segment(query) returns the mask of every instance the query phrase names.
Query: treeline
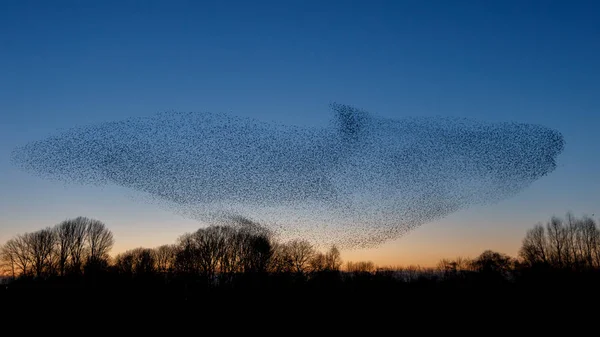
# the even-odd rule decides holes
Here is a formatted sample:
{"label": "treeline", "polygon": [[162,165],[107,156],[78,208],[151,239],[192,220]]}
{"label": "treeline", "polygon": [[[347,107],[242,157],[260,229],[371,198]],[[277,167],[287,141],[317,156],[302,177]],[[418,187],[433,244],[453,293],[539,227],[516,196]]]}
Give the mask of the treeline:
{"label": "treeline", "polygon": [[44,278],[52,276],[80,275],[87,271],[88,273],[108,268],[110,260],[109,253],[113,246],[114,240],[112,232],[100,221],[83,217],[79,217],[74,219],[66,220],[55,226],[46,228],[35,232],[19,235],[7,241],[4,245],[0,246],[0,265],[5,275],[10,275],[14,280],[18,277],[28,278],[26,277]]}
{"label": "treeline", "polygon": [[325,253],[318,252],[311,244],[303,240],[294,240],[284,243],[277,242],[268,230],[253,224],[246,224],[242,226],[212,226],[200,229],[195,232],[185,234],[179,238],[176,244],[164,245],[154,249],[144,248],[136,248],[117,255],[114,259],[113,270],[120,275],[131,278],[142,278],[155,275],[187,277],[192,278],[196,277],[206,280],[210,285],[230,283],[236,276],[247,274],[261,275],[276,274],[292,274],[302,276],[318,273],[339,271],[342,263],[339,250],[334,246]]}
{"label": "treeline", "polygon": [[110,273],[124,279],[148,279],[154,277],[201,279],[210,285],[225,284],[241,274],[292,274],[296,276],[339,271],[342,264],[339,250],[334,246],[324,253],[318,251],[306,240],[295,240],[279,243],[267,229],[252,223],[235,226],[212,226],[182,235],[175,244],[165,245],[155,248],[138,248],[129,250],[110,258],[109,253],[114,243],[113,234],[101,221],[84,217],[78,217],[35,232],[18,235],[0,246],[0,271],[13,280],[22,279],[47,279],[84,277],[88,274]]}
{"label": "treeline", "polygon": [[568,212],[564,218],[554,216],[545,224],[537,223],[532,229],[528,230],[522,242],[517,259],[501,253],[488,251],[473,259],[460,257],[453,260],[444,259],[439,262],[438,268],[445,276],[451,276],[469,272],[492,273],[507,279],[515,278],[518,274],[526,272],[560,272],[564,273],[581,272],[591,272],[600,270],[600,231],[597,223],[593,218],[586,216],[579,218]]}
{"label": "treeline", "polygon": [[415,285],[428,287],[498,285],[508,286],[532,284],[538,282],[574,280],[600,280],[600,230],[596,221],[586,216],[578,218],[568,213],[565,218],[553,217],[544,225],[538,224],[526,233],[517,258],[489,250],[474,258],[442,259],[435,268],[407,267],[379,267],[368,261],[343,263],[339,250],[334,246],[323,252],[318,251],[307,240],[280,241],[268,230],[256,224],[247,223],[231,226],[212,226],[182,235],[176,243],[153,248],[138,248],[129,250],[110,258],[109,254],[114,242],[112,232],[100,221],[83,217],[66,220],[54,226],[35,232],[18,235],[0,246],[0,271],[18,284],[60,284],[93,278],[94,286],[149,285],[155,288],[184,289],[186,294],[192,289],[229,289],[249,286],[266,288],[327,286],[339,288],[372,287],[384,289]]}

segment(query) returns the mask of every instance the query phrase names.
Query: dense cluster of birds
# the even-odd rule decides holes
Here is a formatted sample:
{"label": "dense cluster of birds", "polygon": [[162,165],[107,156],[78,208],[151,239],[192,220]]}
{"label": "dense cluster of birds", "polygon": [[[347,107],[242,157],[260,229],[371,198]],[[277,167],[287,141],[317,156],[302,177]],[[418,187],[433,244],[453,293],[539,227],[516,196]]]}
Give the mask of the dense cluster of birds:
{"label": "dense cluster of birds", "polygon": [[333,104],[330,125],[322,128],[302,128],[213,113],[163,113],[149,117],[131,119],[75,128],[43,140],[32,142],[14,150],[13,161],[22,168],[45,177],[87,184],[113,184],[129,188],[180,214],[212,224],[241,218],[260,223],[285,237],[305,238],[317,244],[335,244],[347,248],[368,247],[398,237],[419,226],[471,205],[494,202],[511,196],[555,169],[557,157],[565,145],[560,132],[539,125],[512,123],[489,123],[457,118],[408,118],[397,120],[382,118],[346,105]]}

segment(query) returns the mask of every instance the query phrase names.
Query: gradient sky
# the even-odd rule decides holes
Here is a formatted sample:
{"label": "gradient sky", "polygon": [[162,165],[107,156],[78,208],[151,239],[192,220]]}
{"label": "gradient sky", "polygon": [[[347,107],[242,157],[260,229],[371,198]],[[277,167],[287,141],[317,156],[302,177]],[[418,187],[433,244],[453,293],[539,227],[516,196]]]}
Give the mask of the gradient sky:
{"label": "gradient sky", "polygon": [[457,116],[489,121],[509,121],[541,124],[561,131],[567,143],[556,170],[511,199],[491,205],[470,208],[421,227],[402,238],[388,242],[375,249],[342,251],[344,260],[371,260],[379,264],[410,264],[433,265],[442,257],[476,256],[487,248],[516,256],[523,234],[536,223],[570,210],[579,215],[600,215],[599,144],[600,122],[600,2],[594,1],[544,1],[94,1],[1,1],[0,10],[0,244],[19,233],[33,231],[79,215],[102,219],[115,234],[116,244],[113,253],[140,246],[150,247],[174,242],[179,235],[204,225],[138,199],[136,192],[115,186],[95,187],[51,182],[20,171],[9,162],[12,148],[76,126],[170,111],[225,112],[240,116],[303,126],[324,126],[329,118],[328,104],[333,101],[353,105],[385,117],[426,116]]}

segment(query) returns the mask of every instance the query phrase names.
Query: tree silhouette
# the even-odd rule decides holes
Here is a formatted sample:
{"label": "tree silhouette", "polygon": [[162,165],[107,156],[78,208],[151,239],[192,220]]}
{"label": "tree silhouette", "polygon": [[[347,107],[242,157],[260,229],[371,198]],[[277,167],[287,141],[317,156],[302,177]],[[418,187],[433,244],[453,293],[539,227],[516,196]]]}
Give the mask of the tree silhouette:
{"label": "tree silhouette", "polygon": [[77,274],[81,273],[84,262],[87,258],[86,254],[87,236],[87,230],[89,219],[81,217],[65,220],[54,227],[56,233],[58,248],[57,256],[59,274],[64,275],[67,273],[72,273]]}
{"label": "tree silhouette", "polygon": [[204,298],[211,294],[221,294],[221,290],[249,290],[257,286],[263,291],[274,289],[300,290],[305,289],[344,289],[365,290],[371,288],[394,293],[403,289],[439,289],[450,291],[483,284],[483,288],[535,290],[541,279],[572,290],[574,285],[583,288],[597,284],[600,274],[600,231],[595,220],[585,216],[578,218],[568,212],[565,218],[552,217],[545,225],[537,224],[525,234],[517,261],[504,253],[487,250],[475,258],[441,259],[436,269],[418,267],[378,267],[371,261],[346,262],[345,269],[341,271],[342,261],[340,252],[334,245],[324,252],[317,251],[307,240],[293,240],[282,243],[271,232],[252,222],[240,221],[233,225],[209,226],[181,236],[175,244],[149,248],[140,247],[123,252],[110,259],[109,253],[114,241],[113,235],[102,222],[84,217],[65,220],[53,227],[14,236],[0,247],[0,277],[9,276],[14,282],[10,288],[46,286],[81,285],[95,291],[101,289],[143,294],[152,287],[151,294],[190,298]]}
{"label": "tree silhouette", "polygon": [[2,255],[3,259],[10,261],[11,265],[11,271],[15,272],[16,275],[21,275],[25,276],[31,274],[30,266],[32,262],[30,253],[30,249],[29,240],[26,239],[27,235],[17,235],[15,238],[8,240],[5,244],[2,249],[3,253]]}
{"label": "tree silhouette", "polygon": [[343,261],[341,258],[341,254],[337,246],[333,245],[327,253],[326,252],[325,258],[326,266],[326,270],[333,271],[339,271],[343,263]]}
{"label": "tree silhouette", "polygon": [[284,250],[284,254],[291,265],[292,271],[298,274],[306,274],[309,269],[309,262],[314,255],[315,251],[312,245],[308,241],[302,240],[292,240],[284,245],[283,250]]}
{"label": "tree silhouette", "polygon": [[9,274],[13,280],[16,278],[17,273],[16,268],[17,270],[17,257],[13,248],[14,244],[14,239],[10,239],[12,240],[7,241],[5,245],[0,246],[0,265],[2,268],[2,274]]}
{"label": "tree silhouette", "polygon": [[309,260],[309,264],[310,270],[313,273],[319,273],[325,271],[327,266],[326,258],[325,254],[319,252],[314,254],[312,258]]}
{"label": "tree silhouette", "polygon": [[177,247],[174,245],[163,245],[158,247],[153,250],[154,258],[156,262],[156,268],[159,273],[169,273],[173,270],[175,263],[175,259],[177,251]]}
{"label": "tree silhouette", "polygon": [[114,240],[112,232],[106,228],[105,224],[100,221],[92,219],[87,219],[86,237],[89,250],[89,254],[87,262],[88,265],[101,265],[107,263],[109,257],[109,253],[114,243]]}
{"label": "tree silhouette", "polygon": [[55,232],[51,228],[47,228],[35,232],[26,234],[25,239],[28,243],[34,276],[41,277],[49,275],[53,272],[54,266],[53,256],[56,240]]}
{"label": "tree silhouette", "polygon": [[596,269],[600,267],[600,232],[595,221],[585,216],[580,219],[574,217],[571,213],[567,213],[566,221],[556,217],[552,217],[545,227],[539,224],[527,232],[518,254],[523,264],[529,267],[543,267],[556,269],[583,270]]}
{"label": "tree silhouette", "polygon": [[508,255],[497,252],[486,250],[471,262],[474,269],[487,279],[492,280],[504,280],[510,277],[513,266],[513,259]]}
{"label": "tree silhouette", "polygon": [[531,267],[538,266],[545,266],[549,265],[549,249],[544,227],[540,224],[538,224],[527,232],[520,249],[519,254],[524,263]]}

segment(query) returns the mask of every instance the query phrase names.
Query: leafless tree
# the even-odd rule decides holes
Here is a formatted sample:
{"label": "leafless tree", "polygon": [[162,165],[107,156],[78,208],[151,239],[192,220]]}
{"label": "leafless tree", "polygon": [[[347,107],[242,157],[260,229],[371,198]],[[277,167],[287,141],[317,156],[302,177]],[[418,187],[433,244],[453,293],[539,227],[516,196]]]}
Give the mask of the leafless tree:
{"label": "leafless tree", "polygon": [[77,273],[81,272],[81,269],[84,259],[85,261],[87,229],[89,219],[83,217],[79,217],[74,219],[69,219],[62,222],[55,226],[54,230],[57,237],[57,257],[58,271],[60,275],[64,275],[69,272],[73,272]]}
{"label": "leafless tree", "polygon": [[119,274],[126,275],[133,275],[135,268],[135,257],[132,251],[126,251],[115,256],[114,261],[114,267]]}
{"label": "leafless tree", "polygon": [[40,277],[52,274],[54,267],[53,259],[55,246],[57,241],[55,233],[50,227],[36,232],[25,234],[25,239],[28,243],[29,251],[31,258],[32,266],[35,277]]}
{"label": "leafless tree", "polygon": [[273,273],[292,273],[293,267],[290,255],[286,245],[275,241],[272,245],[272,252],[273,250],[270,266],[270,271]]}
{"label": "leafless tree", "polygon": [[140,248],[131,249],[117,255],[114,259],[114,268],[121,274],[133,276],[148,276],[156,273],[157,267],[154,250],[140,247]]}
{"label": "leafless tree", "polygon": [[135,253],[134,273],[137,275],[150,275],[156,273],[156,263],[154,255],[152,250],[147,248],[138,248]]}
{"label": "leafless tree", "polygon": [[552,217],[550,221],[547,224],[547,230],[549,254],[550,259],[552,264],[560,268],[564,267],[565,257],[567,245],[567,232],[563,224],[563,220],[557,217]]}
{"label": "leafless tree", "polygon": [[18,235],[14,238],[9,240],[4,244],[3,248],[4,256],[10,259],[11,263],[11,269],[15,271],[14,273],[15,277],[24,275],[23,276],[31,274],[31,269],[30,267],[32,263],[30,251],[29,241],[26,239],[26,235]]}
{"label": "leafless tree", "polygon": [[310,271],[314,273],[317,273],[325,271],[327,266],[327,263],[325,254],[318,252],[313,255],[309,262]]}
{"label": "leafless tree", "polygon": [[329,271],[339,271],[342,265],[343,261],[342,261],[340,252],[334,244],[330,249],[325,255],[325,269]]}
{"label": "leafless tree", "polygon": [[70,237],[71,243],[69,253],[70,259],[69,272],[81,273],[83,264],[84,264],[88,257],[88,248],[87,244],[88,240],[88,224],[91,220],[84,217],[78,217],[69,221],[68,225],[71,238]]}
{"label": "leafless tree", "polygon": [[473,260],[471,264],[475,270],[487,276],[500,277],[506,279],[510,277],[513,269],[513,259],[508,255],[496,252],[490,250],[486,250],[479,256]]}
{"label": "leafless tree", "polygon": [[594,260],[594,256],[597,251],[600,250],[600,241],[597,240],[600,236],[600,232],[594,220],[590,217],[584,216],[582,219],[578,220],[577,225],[578,233],[577,238],[578,256],[584,268],[587,269],[598,268],[598,264]]}
{"label": "leafless tree", "polygon": [[200,229],[193,234],[193,239],[195,242],[197,253],[196,257],[198,261],[199,270],[202,275],[206,276],[210,283],[213,281],[216,274],[217,274],[220,262],[226,253],[226,242],[224,233],[227,231],[220,226],[212,226],[210,227]]}
{"label": "leafless tree", "polygon": [[348,261],[346,264],[346,271],[350,273],[359,274],[373,273],[375,272],[377,268],[373,262],[371,261],[364,261],[354,262]]}
{"label": "leafless tree", "polygon": [[541,224],[537,224],[534,228],[528,231],[523,241],[522,246],[519,252],[519,255],[527,265],[531,266],[538,265],[547,265],[549,262],[548,242],[545,233],[545,228]]}
{"label": "leafless tree", "polygon": [[175,245],[163,245],[158,247],[153,250],[154,257],[156,264],[156,268],[158,272],[163,273],[167,273],[173,270],[175,261],[176,253],[177,249]]}
{"label": "leafless tree", "polygon": [[194,239],[194,235],[190,233],[186,233],[178,238],[178,241],[176,245],[177,249],[175,255],[175,269],[178,273],[189,274],[195,274],[200,273],[199,262],[197,257],[199,253],[196,240]]}
{"label": "leafless tree", "polygon": [[94,219],[87,219],[86,236],[89,253],[87,263],[89,265],[94,265],[108,261],[109,257],[109,253],[114,243],[113,234],[102,222]]}
{"label": "leafless tree", "polygon": [[596,257],[600,248],[599,242],[600,232],[594,220],[588,217],[577,218],[570,213],[567,213],[565,221],[557,217],[552,217],[545,228],[539,224],[527,232],[520,250],[519,255],[523,263],[528,266],[543,265],[555,268],[562,268],[576,270],[587,270],[598,266]]}
{"label": "leafless tree", "polygon": [[458,256],[455,260],[443,259],[438,262],[437,269],[443,276],[447,278],[451,278],[464,277],[466,274],[474,269],[473,264],[473,260],[463,257]]}
{"label": "leafless tree", "polygon": [[310,259],[314,256],[315,252],[314,248],[308,241],[304,240],[292,240],[284,245],[284,249],[291,263],[294,272],[300,274],[304,274],[308,271],[309,267],[309,263]]}
{"label": "leafless tree", "polygon": [[267,271],[274,253],[271,235],[266,229],[254,225],[252,226],[247,226],[238,230],[236,235],[238,238],[239,247],[241,247],[241,260],[242,272],[263,273]]}
{"label": "leafless tree", "polygon": [[3,275],[9,274],[14,280],[16,277],[16,257],[14,252],[11,248],[11,239],[6,244],[0,247],[0,267]]}

